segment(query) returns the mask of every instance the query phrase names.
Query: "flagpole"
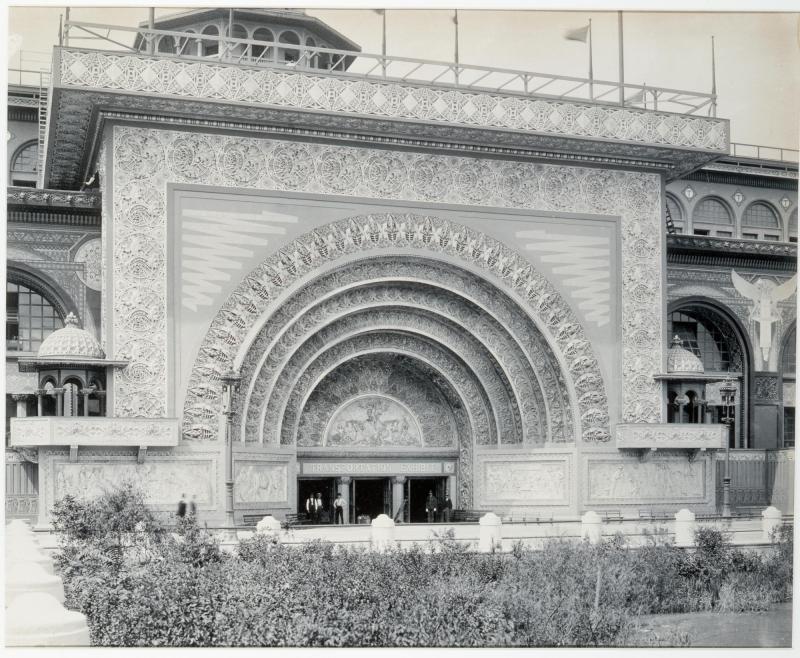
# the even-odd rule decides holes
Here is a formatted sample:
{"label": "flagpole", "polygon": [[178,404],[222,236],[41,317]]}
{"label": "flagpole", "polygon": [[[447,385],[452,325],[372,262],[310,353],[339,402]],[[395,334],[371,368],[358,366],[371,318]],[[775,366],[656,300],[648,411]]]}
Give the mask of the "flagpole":
{"label": "flagpole", "polygon": [[716,118],[716,100],[717,90],[716,83],[715,60],[715,44],[714,37],[712,34],[711,39],[711,53],[712,75],[712,90],[711,88],[712,100],[711,98],[712,103],[711,107],[712,111],[712,116]]}
{"label": "flagpole", "polygon": [[588,38],[589,52],[589,86],[590,100],[593,100],[593,66],[592,43],[592,20],[590,17],[589,22]]}
{"label": "flagpole", "polygon": [[623,22],[622,11],[618,11],[618,31],[619,53],[619,102],[622,107],[625,103],[624,78],[624,59],[623,36]]}
{"label": "flagpole", "polygon": [[458,26],[458,10],[454,9],[454,17],[455,43],[455,81],[458,85],[459,71],[459,49]]}
{"label": "flagpole", "polygon": [[387,68],[386,63],[386,13],[387,9],[383,9],[382,14],[382,62],[383,76],[386,77]]}

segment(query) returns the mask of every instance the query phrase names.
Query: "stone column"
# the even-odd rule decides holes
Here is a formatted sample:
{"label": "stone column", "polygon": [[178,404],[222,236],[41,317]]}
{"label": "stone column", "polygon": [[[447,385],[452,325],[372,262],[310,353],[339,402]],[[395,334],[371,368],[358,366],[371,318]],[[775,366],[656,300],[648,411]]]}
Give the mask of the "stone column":
{"label": "stone column", "polygon": [[16,404],[16,417],[21,418],[27,416],[27,400],[30,394],[13,394],[12,397]]}
{"label": "stone column", "polygon": [[43,396],[46,394],[44,389],[36,389],[37,405],[37,416],[41,417],[43,414]]}
{"label": "stone column", "polygon": [[351,477],[347,476],[338,477],[338,482],[337,484],[338,490],[342,497],[344,502],[343,507],[343,520],[345,524],[351,523],[349,516],[350,504],[350,495],[349,486],[351,481]]}
{"label": "stone column", "polygon": [[447,479],[447,488],[446,495],[449,495],[454,509],[459,509],[459,502],[457,499],[457,479],[456,475],[449,475]]}
{"label": "stone column", "polygon": [[687,509],[681,509],[675,515],[675,545],[681,547],[690,547],[695,545],[695,533],[696,525],[695,514]]}
{"label": "stone column", "polygon": [[[402,505],[404,500],[404,487],[406,480],[406,476],[393,476],[392,497],[392,514],[395,515]],[[400,518],[400,522],[405,522],[405,518],[403,514]]]}
{"label": "stone column", "polygon": [[80,391],[84,398],[84,416],[89,416],[89,399],[90,395],[94,392],[94,388],[85,388]]}
{"label": "stone column", "polygon": [[52,391],[56,398],[56,416],[61,417],[63,416],[64,408],[64,396],[65,388],[53,388]]}

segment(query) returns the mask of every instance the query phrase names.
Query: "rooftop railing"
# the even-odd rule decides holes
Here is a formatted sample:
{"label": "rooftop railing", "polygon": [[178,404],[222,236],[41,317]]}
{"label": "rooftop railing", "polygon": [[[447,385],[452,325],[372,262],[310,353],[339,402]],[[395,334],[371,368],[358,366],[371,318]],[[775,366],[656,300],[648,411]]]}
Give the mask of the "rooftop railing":
{"label": "rooftop railing", "polygon": [[730,156],[778,161],[783,162],[796,163],[800,162],[800,151],[793,149],[731,142],[730,147]]}
{"label": "rooftop railing", "polygon": [[716,94],[689,91],[643,85],[622,84],[618,82],[509,69],[358,52],[283,42],[243,39],[191,32],[117,26],[95,23],[68,21],[64,25],[59,44],[77,46],[88,41],[106,43],[102,48],[152,56],[221,62],[251,66],[290,67],[296,70],[323,70],[331,74],[362,77],[396,82],[509,94],[538,98],[571,100],[688,114],[716,116]]}

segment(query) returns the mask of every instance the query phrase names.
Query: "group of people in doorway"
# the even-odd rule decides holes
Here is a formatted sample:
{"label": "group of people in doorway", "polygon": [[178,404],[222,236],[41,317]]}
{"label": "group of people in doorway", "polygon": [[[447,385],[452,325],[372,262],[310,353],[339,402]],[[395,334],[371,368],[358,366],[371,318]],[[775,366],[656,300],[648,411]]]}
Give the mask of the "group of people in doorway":
{"label": "group of people in doorway", "polygon": [[[305,506],[306,513],[310,521],[315,524],[331,521],[325,509],[321,493],[317,492],[316,494],[312,494],[306,499]],[[345,502],[340,492],[333,502],[334,524],[344,524],[344,508]]]}
{"label": "group of people in doorway", "polygon": [[444,503],[440,504],[433,491],[429,491],[425,504],[425,509],[428,523],[439,522],[449,523],[453,507],[452,502],[450,497],[446,495]]}
{"label": "group of people in doorway", "polygon": [[[305,502],[305,510],[309,520],[314,524],[325,523],[344,524],[344,512],[345,500],[340,492],[333,501],[333,519],[331,520],[323,501],[321,493],[317,492],[309,495]],[[450,496],[446,496],[444,502],[440,504],[433,491],[429,491],[425,503],[425,510],[428,523],[439,522],[450,523],[453,506]]]}

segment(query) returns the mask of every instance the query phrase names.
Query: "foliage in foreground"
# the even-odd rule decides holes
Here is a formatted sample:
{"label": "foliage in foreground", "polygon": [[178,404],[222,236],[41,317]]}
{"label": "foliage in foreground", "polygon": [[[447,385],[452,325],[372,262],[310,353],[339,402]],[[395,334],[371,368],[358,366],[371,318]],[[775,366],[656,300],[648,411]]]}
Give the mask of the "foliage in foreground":
{"label": "foliage in foreground", "polygon": [[[61,562],[68,604],[87,614],[94,645],[117,646],[619,646],[635,642],[635,619],[640,614],[718,609],[756,609],[791,595],[791,534],[784,535],[774,551],[762,557],[734,549],[719,531],[703,530],[698,533],[698,550],[690,554],[654,537],[645,548],[632,549],[619,537],[599,545],[554,541],[538,552],[518,546],[509,554],[473,554],[446,536],[410,550],[374,553],[317,542],[294,548],[276,545],[263,535],[241,542],[238,558],[221,553],[216,543],[189,518],[174,535],[163,530],[147,511],[141,495],[130,489],[122,495],[130,500],[113,523],[108,519],[109,499],[84,504],[71,499],[56,506],[56,523],[64,537]],[[685,638],[667,638],[666,644],[685,643]]]}

